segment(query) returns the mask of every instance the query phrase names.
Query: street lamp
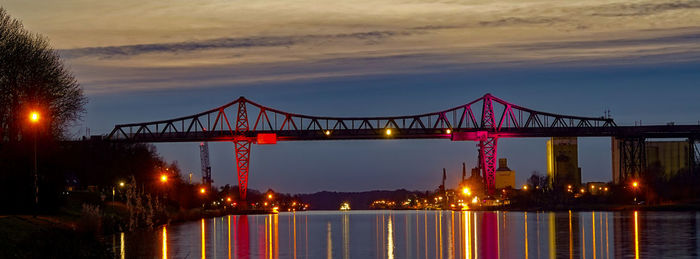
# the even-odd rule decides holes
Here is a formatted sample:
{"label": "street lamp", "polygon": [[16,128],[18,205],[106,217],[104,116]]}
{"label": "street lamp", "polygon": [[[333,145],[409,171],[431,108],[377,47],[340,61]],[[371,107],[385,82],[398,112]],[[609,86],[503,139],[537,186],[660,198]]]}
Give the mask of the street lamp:
{"label": "street lamp", "polygon": [[636,204],[637,200],[637,192],[639,188],[639,182],[637,181],[633,181],[632,186],[634,190],[633,189],[634,195],[634,201]]}
{"label": "street lamp", "polygon": [[[115,200],[116,191],[114,186],[112,186],[112,202],[116,201]],[[126,184],[122,181],[121,180],[118,184],[120,188],[123,188],[125,185]]]}
{"label": "street lamp", "polygon": [[[37,126],[34,126],[34,157],[33,161],[34,165],[34,176],[35,198],[35,217],[38,209],[38,188],[39,190],[38,181],[37,158],[37,140],[38,130]],[[41,117],[39,112],[37,111],[31,111],[29,114],[29,120],[32,125],[37,125],[39,122]]]}
{"label": "street lamp", "polygon": [[40,115],[37,111],[34,111],[30,112],[29,118],[32,123],[37,123],[40,119]]}
{"label": "street lamp", "polygon": [[168,181],[168,176],[166,174],[162,174],[160,180],[160,181],[164,183]]}

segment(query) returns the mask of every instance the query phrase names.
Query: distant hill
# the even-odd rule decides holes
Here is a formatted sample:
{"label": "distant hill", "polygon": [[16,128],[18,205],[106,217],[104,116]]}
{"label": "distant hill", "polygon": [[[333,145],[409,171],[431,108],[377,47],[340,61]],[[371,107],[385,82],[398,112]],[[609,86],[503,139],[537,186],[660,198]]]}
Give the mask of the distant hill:
{"label": "distant hill", "polygon": [[376,200],[391,200],[399,202],[417,196],[421,197],[427,193],[424,191],[410,191],[402,189],[392,191],[380,190],[361,192],[334,192],[324,191],[311,194],[299,194],[295,196],[303,202],[309,204],[311,210],[338,210],[342,202],[349,202],[353,210],[369,209],[369,205]]}

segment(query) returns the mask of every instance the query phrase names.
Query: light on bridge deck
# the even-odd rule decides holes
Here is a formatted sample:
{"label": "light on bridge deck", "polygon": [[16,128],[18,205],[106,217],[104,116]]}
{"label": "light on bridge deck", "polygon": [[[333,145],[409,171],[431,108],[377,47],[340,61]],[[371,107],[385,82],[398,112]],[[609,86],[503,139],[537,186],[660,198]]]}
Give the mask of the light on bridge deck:
{"label": "light on bridge deck", "polygon": [[386,129],[385,135],[386,133],[387,136],[391,136],[392,134],[392,130],[390,129]]}

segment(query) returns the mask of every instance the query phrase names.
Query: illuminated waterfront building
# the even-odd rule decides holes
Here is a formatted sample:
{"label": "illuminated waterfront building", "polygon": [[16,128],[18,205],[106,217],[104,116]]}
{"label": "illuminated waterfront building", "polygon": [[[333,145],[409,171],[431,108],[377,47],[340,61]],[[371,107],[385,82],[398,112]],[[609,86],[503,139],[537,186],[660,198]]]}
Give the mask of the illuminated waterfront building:
{"label": "illuminated waterfront building", "polygon": [[646,145],[646,156],[647,172],[657,174],[656,176],[662,179],[667,180],[675,176],[680,172],[688,169],[691,165],[691,155],[688,141],[649,141],[645,143]]}
{"label": "illuminated waterfront building", "polygon": [[581,170],[578,164],[578,152],[577,137],[553,137],[547,141],[547,174],[550,178],[550,184],[556,187],[561,187],[571,185],[576,186],[580,186],[581,182]]}
{"label": "illuminated waterfront building", "polygon": [[507,163],[507,159],[501,158],[499,161],[499,166],[496,171],[495,182],[495,188],[500,189],[508,187],[515,188],[515,171],[508,168]]}
{"label": "illuminated waterfront building", "polygon": [[688,141],[652,141],[636,142],[635,148],[630,148],[631,144],[624,150],[622,140],[612,138],[612,174],[613,182],[618,184],[630,178],[638,178],[645,174],[651,174],[655,179],[668,180],[674,177],[679,173],[687,171],[693,167],[693,156],[695,152]]}

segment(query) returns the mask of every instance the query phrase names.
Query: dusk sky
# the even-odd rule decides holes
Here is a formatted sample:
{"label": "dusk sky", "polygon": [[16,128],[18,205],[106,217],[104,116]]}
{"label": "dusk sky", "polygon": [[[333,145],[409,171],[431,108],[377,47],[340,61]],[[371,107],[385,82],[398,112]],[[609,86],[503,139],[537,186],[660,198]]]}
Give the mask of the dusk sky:
{"label": "dusk sky", "polygon": [[[335,116],[364,116],[407,115],[437,111],[467,103],[488,93],[521,106],[554,113],[600,117],[607,108],[618,125],[653,124],[700,124],[700,1],[581,1],[519,0],[497,1],[363,0],[353,1],[309,0],[94,1],[82,0],[48,1],[1,0],[0,5],[32,31],[46,36],[75,74],[89,99],[86,117],[71,129],[74,137],[84,136],[88,127],[93,135],[109,133],[115,124],[167,119],[196,113],[228,103],[242,95],[261,104],[294,113]],[[252,146],[249,188],[304,194],[323,190],[352,191],[405,188],[419,190],[435,189],[440,184],[442,167],[448,168],[448,187],[455,187],[464,161],[470,169],[477,164],[476,142],[452,142],[448,140],[380,140],[352,141],[283,142],[276,145]],[[534,170],[546,174],[545,138],[528,139],[500,139],[498,157],[509,159],[509,167],[517,172],[516,183],[522,185]],[[579,160],[583,181],[611,181],[610,138],[579,138]],[[214,184],[236,184],[233,143],[210,143]],[[157,144],[158,152],[169,161],[177,160],[182,169],[200,178],[199,143]]]}

